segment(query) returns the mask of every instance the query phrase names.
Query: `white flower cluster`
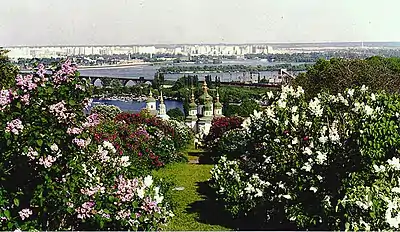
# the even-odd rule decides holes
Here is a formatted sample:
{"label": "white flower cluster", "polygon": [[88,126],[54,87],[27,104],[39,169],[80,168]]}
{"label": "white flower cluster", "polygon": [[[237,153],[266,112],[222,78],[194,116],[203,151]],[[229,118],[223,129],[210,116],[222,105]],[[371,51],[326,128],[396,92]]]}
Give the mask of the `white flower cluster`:
{"label": "white flower cluster", "polygon": [[[337,193],[326,190],[326,182],[331,179],[332,173],[326,173],[334,166],[338,171],[350,169],[353,164],[347,159],[349,146],[358,145],[353,149],[359,149],[359,154],[355,151],[355,156],[362,155],[363,162],[370,163],[370,178],[380,177],[385,184],[389,172],[400,172],[400,159],[396,156],[386,160],[378,160],[386,154],[373,154],[387,148],[381,148],[377,152],[370,142],[376,142],[375,137],[380,141],[387,139],[390,134],[383,131],[376,132],[373,126],[378,127],[382,116],[389,119],[393,129],[399,128],[396,120],[400,117],[400,113],[393,111],[394,105],[388,106],[376,99],[384,99],[379,95],[368,93],[368,88],[364,86],[359,89],[349,89],[343,94],[332,95],[322,94],[308,102],[301,99],[302,91],[284,86],[279,96],[268,92],[268,99],[272,99],[272,105],[268,106],[262,113],[256,112],[243,122],[246,143],[235,151],[226,149],[227,154],[239,151],[241,156],[236,160],[228,160],[224,156],[211,172],[213,185],[220,197],[231,203],[236,201],[239,195],[243,201],[247,200],[257,202],[260,198],[273,204],[274,201],[283,202],[287,201],[294,202],[303,200],[298,198],[312,193],[327,212],[334,212],[337,203],[331,199],[337,200]],[[357,217],[348,221],[350,224],[349,228],[357,229],[380,228],[375,224],[371,223],[372,218],[379,220],[384,218],[391,228],[400,228],[400,197],[388,197],[386,215],[366,216],[368,211],[375,207],[373,203],[377,198],[387,197],[387,192],[373,195],[373,190],[368,190],[366,186],[360,195],[349,195],[341,201],[357,208],[358,212],[366,212],[366,215],[355,213]],[[358,180],[358,172],[347,173],[342,178],[349,182]],[[400,194],[400,186],[389,186],[391,194]],[[295,223],[303,224],[302,217],[291,216]],[[298,212],[307,207],[297,205],[291,210]],[[240,151],[242,147],[252,147],[251,152]],[[393,139],[385,143],[390,145],[399,144]],[[353,187],[348,185],[345,189]],[[344,212],[348,213],[346,206]],[[234,149],[235,145],[228,148]]]}

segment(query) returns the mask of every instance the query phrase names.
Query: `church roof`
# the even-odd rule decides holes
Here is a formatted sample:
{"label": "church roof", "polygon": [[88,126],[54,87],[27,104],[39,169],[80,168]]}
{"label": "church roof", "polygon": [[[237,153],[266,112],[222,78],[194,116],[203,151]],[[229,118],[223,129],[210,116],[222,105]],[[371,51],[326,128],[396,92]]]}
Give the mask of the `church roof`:
{"label": "church roof", "polygon": [[152,102],[156,102],[155,97],[154,99],[151,91],[150,89],[150,94],[146,101],[148,103]]}
{"label": "church roof", "polygon": [[222,108],[223,105],[218,101],[214,103],[214,108]]}

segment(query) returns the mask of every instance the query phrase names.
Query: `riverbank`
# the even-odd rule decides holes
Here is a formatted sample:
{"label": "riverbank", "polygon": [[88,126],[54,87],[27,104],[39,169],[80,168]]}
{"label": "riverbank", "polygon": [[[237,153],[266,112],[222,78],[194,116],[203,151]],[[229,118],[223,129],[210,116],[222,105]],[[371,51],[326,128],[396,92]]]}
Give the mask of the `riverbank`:
{"label": "riverbank", "polygon": [[87,66],[78,66],[78,70],[90,70],[95,69],[93,70],[104,69],[111,69],[126,68],[144,66],[152,66],[153,64],[154,63],[146,62],[140,62],[138,63],[121,64],[105,65]]}
{"label": "riverbank", "polygon": [[[143,95],[141,96],[115,96],[107,97],[103,95],[102,95],[93,96],[93,98],[100,100],[111,101],[118,101],[129,102],[133,101],[138,102],[143,102],[147,100],[148,98],[148,97]],[[164,100],[178,101],[179,100],[175,97],[169,97],[163,96]]]}

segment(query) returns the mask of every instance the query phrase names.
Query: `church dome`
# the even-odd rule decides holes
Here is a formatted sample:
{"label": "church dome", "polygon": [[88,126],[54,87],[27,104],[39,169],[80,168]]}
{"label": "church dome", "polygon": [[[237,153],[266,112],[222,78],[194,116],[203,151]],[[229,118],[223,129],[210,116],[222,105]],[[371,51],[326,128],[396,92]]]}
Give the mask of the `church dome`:
{"label": "church dome", "polygon": [[203,93],[199,98],[199,102],[204,105],[208,102],[212,102],[213,100],[213,98],[209,95],[207,91],[208,89],[206,82],[205,80],[202,87],[203,89]]}
{"label": "church dome", "polygon": [[156,102],[156,101],[152,94],[151,90],[150,89],[150,94],[146,101],[146,103]]}

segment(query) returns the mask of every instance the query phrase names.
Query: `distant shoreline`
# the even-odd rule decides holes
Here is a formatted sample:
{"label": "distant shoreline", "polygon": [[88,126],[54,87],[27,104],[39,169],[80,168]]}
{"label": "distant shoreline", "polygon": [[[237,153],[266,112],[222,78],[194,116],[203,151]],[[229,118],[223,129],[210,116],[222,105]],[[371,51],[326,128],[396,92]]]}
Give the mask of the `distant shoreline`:
{"label": "distant shoreline", "polygon": [[123,64],[108,65],[92,66],[77,66],[78,70],[83,70],[100,69],[114,69],[131,67],[140,66],[149,66],[153,63],[146,62],[141,63],[125,64]]}

